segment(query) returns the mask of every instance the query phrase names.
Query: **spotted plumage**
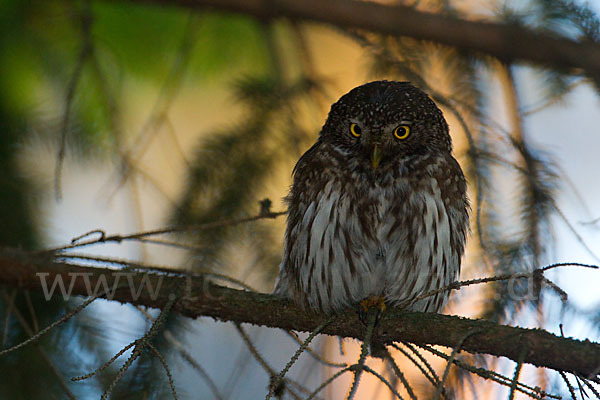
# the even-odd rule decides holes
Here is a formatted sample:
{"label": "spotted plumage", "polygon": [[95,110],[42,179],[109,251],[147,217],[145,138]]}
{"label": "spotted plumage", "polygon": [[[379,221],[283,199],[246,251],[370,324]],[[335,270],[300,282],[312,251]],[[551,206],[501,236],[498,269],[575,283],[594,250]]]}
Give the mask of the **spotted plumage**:
{"label": "spotted plumage", "polygon": [[[373,296],[383,297],[388,305],[403,304],[428,291],[447,285],[458,278],[468,224],[466,185],[460,166],[451,154],[451,142],[447,124],[440,110],[425,93],[406,82],[375,81],[358,87],[343,96],[333,106],[317,141],[300,159],[295,167],[293,185],[287,198],[288,216],[283,255],[275,294],[290,298],[304,307],[330,313],[356,306],[361,300]],[[448,294],[439,294],[411,304],[408,309],[418,311],[440,311]]]}

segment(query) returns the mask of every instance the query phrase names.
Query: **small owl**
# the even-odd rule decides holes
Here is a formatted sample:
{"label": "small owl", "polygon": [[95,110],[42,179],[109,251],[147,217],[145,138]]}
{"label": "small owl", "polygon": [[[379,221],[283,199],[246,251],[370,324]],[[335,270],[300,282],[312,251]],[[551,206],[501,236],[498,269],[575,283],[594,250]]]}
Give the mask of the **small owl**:
{"label": "small owl", "polygon": [[[457,279],[468,227],[468,203],[465,178],[458,163],[451,154],[452,147],[447,124],[441,111],[425,93],[407,82],[374,81],[355,88],[343,96],[333,105],[317,141],[300,159],[294,169],[291,191],[287,197],[288,215],[280,273],[274,293],[291,299],[307,309],[331,313],[354,307],[366,299],[378,298],[389,306],[404,304],[424,293],[447,285]],[[447,298],[446,292],[411,303],[408,310],[436,312],[442,308]]]}

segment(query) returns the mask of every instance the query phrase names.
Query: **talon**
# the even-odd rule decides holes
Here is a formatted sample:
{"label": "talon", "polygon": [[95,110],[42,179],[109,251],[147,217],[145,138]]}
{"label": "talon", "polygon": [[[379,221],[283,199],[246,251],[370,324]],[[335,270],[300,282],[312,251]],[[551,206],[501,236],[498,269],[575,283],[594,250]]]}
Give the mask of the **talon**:
{"label": "talon", "polygon": [[381,315],[386,309],[385,298],[382,296],[371,296],[360,301],[359,317],[362,322],[367,326],[367,316],[369,309],[373,308],[377,308],[378,312],[377,311],[376,322],[377,323]]}

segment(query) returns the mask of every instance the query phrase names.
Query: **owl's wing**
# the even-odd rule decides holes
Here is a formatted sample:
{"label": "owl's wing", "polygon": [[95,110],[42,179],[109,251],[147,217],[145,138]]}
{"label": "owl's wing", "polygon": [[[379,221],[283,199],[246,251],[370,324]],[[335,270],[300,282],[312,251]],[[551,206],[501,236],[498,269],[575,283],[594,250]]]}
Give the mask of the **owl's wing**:
{"label": "owl's wing", "polygon": [[294,167],[292,173],[293,176],[295,176],[298,169],[305,165],[310,163],[310,161],[318,151],[318,149],[322,144],[323,143],[319,140],[312,145],[300,158]]}
{"label": "owl's wing", "polygon": [[322,143],[318,141],[300,157],[293,170],[293,184],[289,193],[285,199],[288,209],[286,234],[284,240],[284,252],[277,281],[274,290],[274,294],[285,297],[297,299],[299,295],[299,284],[297,267],[291,258],[290,252],[295,244],[297,233],[296,227],[301,221],[307,205],[311,201],[310,198],[312,191],[310,187],[314,172],[313,164],[315,160],[319,158],[317,154]]}
{"label": "owl's wing", "polygon": [[463,254],[469,222],[469,213],[470,207],[466,192],[467,192],[466,180],[458,162],[450,155],[448,155],[444,168],[438,170],[437,179],[443,201],[447,212],[450,225],[450,245],[456,252],[459,259]]}

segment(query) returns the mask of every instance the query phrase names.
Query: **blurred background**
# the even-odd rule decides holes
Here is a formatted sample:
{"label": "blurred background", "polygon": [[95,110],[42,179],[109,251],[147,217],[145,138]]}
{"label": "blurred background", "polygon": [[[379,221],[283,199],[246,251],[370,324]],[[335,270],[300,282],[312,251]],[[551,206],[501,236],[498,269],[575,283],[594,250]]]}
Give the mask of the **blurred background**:
{"label": "blurred background", "polygon": [[[473,223],[460,279],[524,272],[555,262],[598,263],[600,233],[599,84],[581,70],[517,63],[432,42],[286,18],[268,20],[211,9],[188,9],[159,1],[47,1],[2,0],[0,12],[0,245],[34,250],[68,244],[72,238],[95,229],[124,234],[174,225],[187,225],[257,215],[261,199],[271,199],[273,211],[283,211],[295,161],[315,141],[331,104],[353,87],[375,79],[407,80],[426,91],[442,108],[451,128],[455,154],[468,176]],[[69,378],[91,372],[150,328],[149,316],[132,306],[99,300],[35,344],[0,357],[0,399],[100,398],[124,361],[119,361],[92,379],[72,383]],[[170,367],[179,398],[253,399],[265,397],[271,369],[279,372],[299,345],[281,331],[203,319],[191,320],[171,315],[157,345]],[[228,275],[262,292],[272,291],[281,255],[285,217],[166,238],[163,244],[134,243],[105,244],[85,249],[86,254],[198,272],[207,271]],[[486,318],[505,324],[542,328],[560,334],[599,341],[600,276],[597,271],[572,267],[552,270],[547,276],[570,295],[565,302],[553,290],[543,290],[538,298],[524,281],[475,286],[454,293],[444,313]],[[381,1],[463,19],[490,21],[588,43],[600,41],[600,3],[563,0],[499,1]],[[0,330],[2,349],[20,342],[81,303],[82,299],[45,301],[40,294],[2,286],[0,290]],[[139,358],[113,391],[114,399],[171,399],[167,377],[158,359],[147,354]],[[337,370],[304,354],[288,375],[293,382],[282,398],[304,398]],[[509,389],[453,367],[446,398],[506,398]],[[319,336],[313,347],[328,360],[353,363],[359,352],[359,342]],[[569,398],[569,389],[559,375],[525,366],[520,380]],[[436,387],[397,349],[396,360],[420,398],[432,398]],[[356,399],[393,398],[388,389],[372,376],[364,375]],[[464,361],[511,376],[514,362],[462,354]],[[344,398],[352,376],[346,374],[318,394],[322,398]],[[442,359],[423,354],[440,375],[445,365]],[[387,377],[394,376],[379,360],[367,363]]]}

